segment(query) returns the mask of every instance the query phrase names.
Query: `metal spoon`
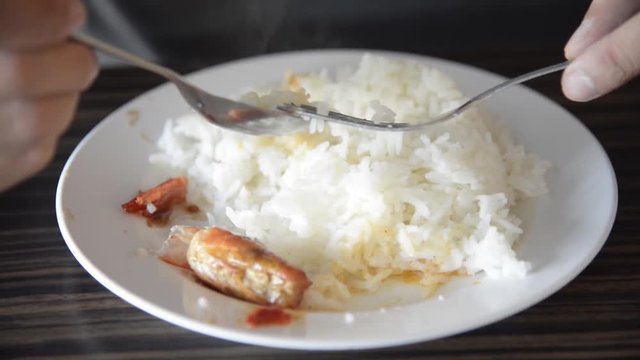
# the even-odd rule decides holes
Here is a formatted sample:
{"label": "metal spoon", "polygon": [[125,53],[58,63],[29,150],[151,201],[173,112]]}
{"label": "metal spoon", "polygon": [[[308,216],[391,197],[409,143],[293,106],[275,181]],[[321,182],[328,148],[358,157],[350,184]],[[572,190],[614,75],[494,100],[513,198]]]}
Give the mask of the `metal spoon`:
{"label": "metal spoon", "polygon": [[172,70],[147,60],[88,35],[80,33],[71,35],[72,39],[161,76],[172,82],[178,89],[185,101],[195,110],[205,117],[209,122],[224,128],[254,135],[277,135],[298,132],[308,128],[308,124],[305,120],[280,110],[266,110],[214,95],[188,82],[183,76]]}

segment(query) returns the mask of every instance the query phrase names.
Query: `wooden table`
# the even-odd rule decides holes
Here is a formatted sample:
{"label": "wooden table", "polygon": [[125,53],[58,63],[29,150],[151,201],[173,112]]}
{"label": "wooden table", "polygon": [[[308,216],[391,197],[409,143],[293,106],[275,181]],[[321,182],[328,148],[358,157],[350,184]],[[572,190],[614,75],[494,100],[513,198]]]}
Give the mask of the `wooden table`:
{"label": "wooden table", "polygon": [[[295,359],[305,357],[312,359],[469,359],[640,359],[640,140],[640,82],[636,81],[606,97],[588,104],[574,104],[561,96],[558,75],[534,81],[531,86],[560,103],[581,119],[603,144],[615,167],[619,188],[619,207],[616,221],[607,243],[590,266],[567,286],[541,303],[510,318],[474,331],[444,339],[402,347],[360,352],[310,353],[243,345],[196,334],[157,319],[137,309],[110,293],[80,267],[67,248],[57,227],[54,206],[55,189],[61,169],[74,148],[86,133],[108,114],[130,99],[160,83],[159,78],[134,69],[104,70],[96,83],[82,98],[75,122],[61,140],[55,159],[48,168],[30,180],[0,195],[0,358],[88,359]],[[450,53],[441,55],[454,60],[468,63],[509,76],[561,60],[558,52],[510,52],[507,58],[496,53]]]}

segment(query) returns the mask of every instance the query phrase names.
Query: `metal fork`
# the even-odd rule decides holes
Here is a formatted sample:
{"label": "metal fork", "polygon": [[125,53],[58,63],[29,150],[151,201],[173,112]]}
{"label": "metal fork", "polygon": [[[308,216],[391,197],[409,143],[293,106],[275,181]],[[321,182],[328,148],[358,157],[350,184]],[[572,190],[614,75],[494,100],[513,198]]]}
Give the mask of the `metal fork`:
{"label": "metal fork", "polygon": [[317,108],[313,106],[307,105],[286,104],[277,106],[277,108],[309,121],[313,119],[320,119],[342,124],[368,129],[388,131],[410,131],[419,129],[449,120],[461,114],[470,107],[479,103],[487,99],[493,95],[514,85],[522,83],[532,79],[565,69],[570,64],[570,60],[533,71],[505,81],[471,98],[458,107],[431,118],[419,123],[401,123],[375,122],[366,119],[354,117],[337,112],[329,111],[328,114],[319,114]]}
{"label": "metal fork", "polygon": [[144,59],[86,34],[76,33],[71,38],[110,55],[157,74],[174,83],[187,103],[213,124],[228,129],[254,135],[278,135],[299,132],[308,128],[308,122],[313,119],[319,119],[370,130],[395,131],[410,131],[443,122],[459,115],[470,107],[511,86],[545,75],[565,69],[569,65],[569,61],[557,64],[527,73],[499,84],[473,97],[459,107],[419,123],[402,123],[376,122],[331,111],[327,115],[319,114],[317,108],[309,105],[283,104],[270,111],[214,95],[190,83],[181,75],[170,69]]}

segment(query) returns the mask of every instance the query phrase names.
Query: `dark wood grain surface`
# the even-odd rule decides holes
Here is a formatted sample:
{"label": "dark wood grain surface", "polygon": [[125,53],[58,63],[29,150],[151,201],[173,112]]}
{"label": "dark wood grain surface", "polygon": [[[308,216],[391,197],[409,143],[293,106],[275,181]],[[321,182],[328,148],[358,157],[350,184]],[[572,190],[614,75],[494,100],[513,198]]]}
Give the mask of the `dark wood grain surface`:
{"label": "dark wood grain surface", "polygon": [[[60,142],[57,154],[50,166],[30,180],[0,195],[0,358],[97,359],[367,359],[640,359],[640,141],[640,82],[636,81],[602,99],[586,104],[571,103],[561,96],[558,75],[534,81],[531,86],[564,106],[586,124],[604,146],[616,171],[619,188],[619,209],[613,230],[603,249],[585,271],[563,289],[537,305],[512,317],[477,330],[444,339],[402,347],[368,351],[328,353],[291,351],[238,344],[193,333],[157,319],[133,307],[106,290],[79,265],[68,250],[57,227],[54,205],[56,185],[64,163],[82,137],[108,114],[127,101],[160,83],[159,78],[134,69],[104,70],[96,83],[82,98],[76,120]],[[561,60],[557,51],[533,51],[483,52],[448,52],[440,55],[509,76]]]}

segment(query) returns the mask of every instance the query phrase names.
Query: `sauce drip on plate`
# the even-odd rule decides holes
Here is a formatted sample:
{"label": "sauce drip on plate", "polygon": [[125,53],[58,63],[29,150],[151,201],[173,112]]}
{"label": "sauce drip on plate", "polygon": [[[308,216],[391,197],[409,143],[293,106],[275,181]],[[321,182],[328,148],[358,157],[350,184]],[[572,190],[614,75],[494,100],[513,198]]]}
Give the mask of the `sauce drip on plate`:
{"label": "sauce drip on plate", "polygon": [[257,308],[248,315],[245,322],[249,327],[253,328],[265,326],[282,326],[290,324],[293,318],[292,315],[281,309],[277,308],[267,308],[261,307]]}

